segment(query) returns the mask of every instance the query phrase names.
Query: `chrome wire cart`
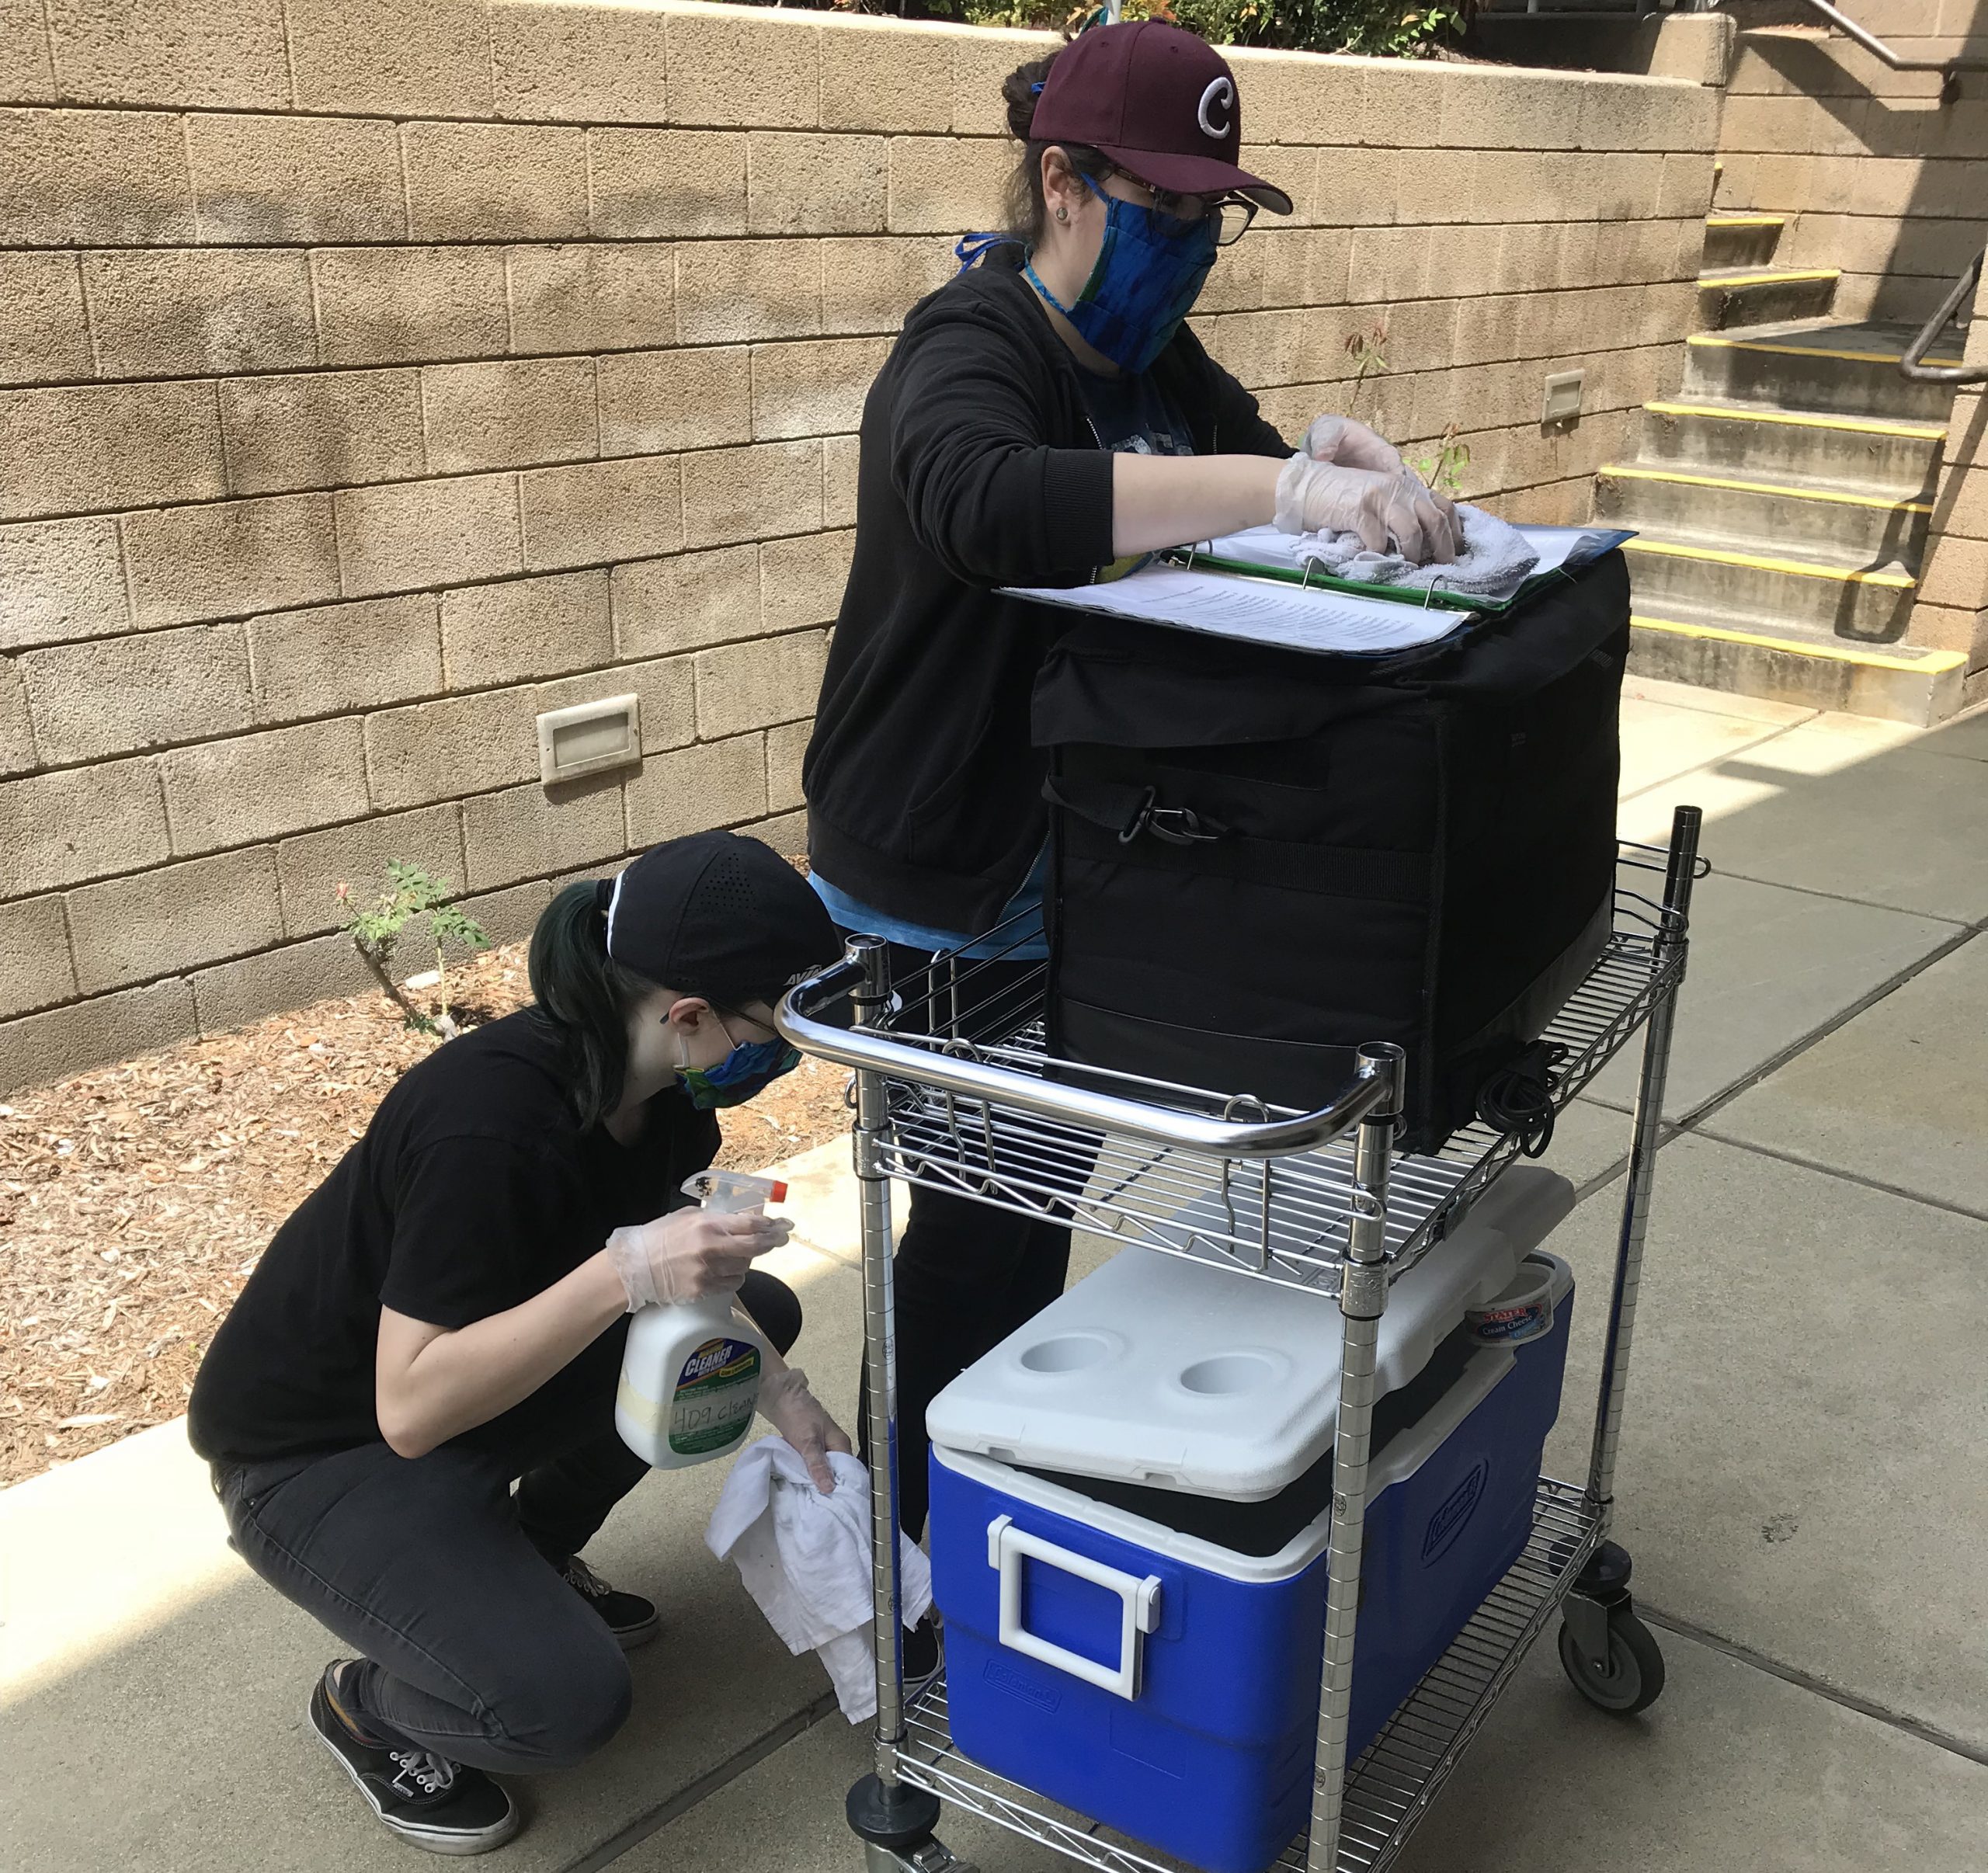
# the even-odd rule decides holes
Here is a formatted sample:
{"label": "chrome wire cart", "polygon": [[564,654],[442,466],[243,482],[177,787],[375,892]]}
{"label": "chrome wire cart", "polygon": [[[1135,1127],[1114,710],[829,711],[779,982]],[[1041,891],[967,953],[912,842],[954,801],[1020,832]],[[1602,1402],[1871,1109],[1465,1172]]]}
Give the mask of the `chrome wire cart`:
{"label": "chrome wire cart", "polygon": [[1042,1021],[1045,969],[1003,954],[999,934],[894,984],[881,940],[854,937],[843,961],[795,986],[779,1009],[779,1029],[796,1047],[853,1069],[866,1306],[867,1426],[871,1463],[878,1700],[874,1770],[850,1792],[848,1812],[873,1873],[956,1873],[961,1864],[934,1835],[949,1804],[1106,1873],[1174,1873],[1178,1864],[975,1764],[952,1744],[943,1678],[907,1702],[902,1677],[891,1181],[895,1179],[1280,1284],[1336,1297],[1343,1336],[1311,1825],[1275,1863],[1281,1873],[1372,1873],[1393,1863],[1528,1649],[1559,1614],[1559,1652],[1573,1684],[1600,1709],[1625,1715],[1646,1708],[1663,1687],[1663,1659],[1630,1603],[1628,1557],[1607,1538],[1676,1001],[1684,974],[1701,815],[1677,808],[1668,848],[1621,848],[1613,933],[1598,962],[1544,1037],[1559,1048],[1553,1103],[1562,1108],[1641,1030],[1641,1062],[1587,1477],[1539,1482],[1527,1547],[1434,1667],[1356,1760],[1346,1760],[1380,1322],[1392,1282],[1443,1246],[1448,1227],[1520,1154],[1519,1137],[1475,1124],[1425,1157],[1392,1149],[1402,1056],[1385,1045],[1359,1049],[1357,1072],[1331,1103],[1309,1114],[1058,1061],[1048,1055]]}

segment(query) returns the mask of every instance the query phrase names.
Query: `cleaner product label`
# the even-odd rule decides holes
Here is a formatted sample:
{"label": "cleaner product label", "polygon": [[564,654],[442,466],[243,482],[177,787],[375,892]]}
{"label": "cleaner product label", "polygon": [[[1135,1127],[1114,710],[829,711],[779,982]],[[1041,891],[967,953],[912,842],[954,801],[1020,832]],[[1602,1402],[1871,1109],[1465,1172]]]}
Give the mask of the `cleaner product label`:
{"label": "cleaner product label", "polygon": [[721,1451],[745,1435],[756,1407],[762,1362],[756,1347],[721,1336],[700,1343],[686,1360],[673,1391],[669,1418],[669,1448],[677,1456],[697,1456]]}

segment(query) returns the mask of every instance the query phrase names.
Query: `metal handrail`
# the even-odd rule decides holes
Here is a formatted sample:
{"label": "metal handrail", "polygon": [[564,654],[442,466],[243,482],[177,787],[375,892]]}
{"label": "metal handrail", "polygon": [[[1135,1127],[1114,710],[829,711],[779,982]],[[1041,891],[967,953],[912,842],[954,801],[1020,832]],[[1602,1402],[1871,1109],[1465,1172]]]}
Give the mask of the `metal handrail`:
{"label": "metal handrail", "polygon": [[1923,361],[1933,343],[1981,279],[1988,247],[1964,269],[1941,304],[1926,322],[1899,360],[1898,369],[1905,377],[1917,381],[1950,385],[1962,385],[1988,382],[1988,365],[1950,367],[1928,365]]}
{"label": "metal handrail", "polygon": [[1892,70],[1904,72],[1920,71],[1938,73],[1943,78],[1942,101],[1951,96],[1961,72],[1988,71],[1988,59],[1957,57],[1941,60],[1906,58],[1895,51],[1882,40],[1848,17],[1830,0],[1804,0],[1804,3]]}
{"label": "metal handrail", "polygon": [[913,1070],[919,1084],[970,1099],[989,1100],[1085,1130],[1103,1131],[1152,1144],[1229,1158],[1272,1158],[1309,1152],[1343,1136],[1386,1096],[1393,1080],[1387,1058],[1360,1050],[1354,1079],[1332,1103],[1309,1114],[1266,1122],[1240,1122],[1163,1108],[948,1054],[913,1048],[873,1028],[835,1027],[817,1018],[828,1004],[862,989],[864,953],[880,940],[858,936],[850,939],[846,959],[808,977],[788,991],[774,1012],[777,1030],[792,1044],[853,1069],[896,1076]]}
{"label": "metal handrail", "polygon": [[[1802,0],[1803,3],[1892,70],[1904,72],[1937,72],[1942,78],[1941,102],[1951,101],[1962,73],[1988,71],[1988,59],[1958,56],[1942,60],[1907,57],[1896,52],[1881,39],[1847,16],[1830,0]],[[1542,0],[1524,0],[1524,12],[1532,17],[1550,12],[1559,17],[1618,17],[1632,12],[1639,19],[1667,15],[1701,14],[1719,10],[1721,0],[1624,0],[1612,8],[1604,0],[1576,0],[1573,5],[1542,5]],[[1490,6],[1485,10],[1495,16],[1509,16],[1510,9]]]}

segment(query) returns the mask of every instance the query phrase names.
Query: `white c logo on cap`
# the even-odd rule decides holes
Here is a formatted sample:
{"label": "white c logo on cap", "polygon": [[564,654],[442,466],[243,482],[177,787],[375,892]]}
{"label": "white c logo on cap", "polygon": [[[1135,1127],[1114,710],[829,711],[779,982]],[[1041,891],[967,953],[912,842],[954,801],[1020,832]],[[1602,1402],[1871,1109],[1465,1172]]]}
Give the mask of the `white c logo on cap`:
{"label": "white c logo on cap", "polygon": [[1204,90],[1198,106],[1197,120],[1203,133],[1216,140],[1227,139],[1234,127],[1232,116],[1225,115],[1225,120],[1218,123],[1212,114],[1218,109],[1226,113],[1232,112],[1235,95],[1232,81],[1226,75],[1212,79]]}

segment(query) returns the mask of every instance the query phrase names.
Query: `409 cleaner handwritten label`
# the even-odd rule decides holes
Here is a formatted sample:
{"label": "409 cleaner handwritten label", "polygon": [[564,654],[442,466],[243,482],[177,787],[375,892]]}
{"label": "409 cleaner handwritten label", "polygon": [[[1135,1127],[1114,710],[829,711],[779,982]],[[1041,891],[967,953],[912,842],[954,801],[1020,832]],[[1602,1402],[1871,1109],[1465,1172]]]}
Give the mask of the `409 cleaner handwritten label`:
{"label": "409 cleaner handwritten label", "polygon": [[673,1392],[669,1422],[669,1450],[680,1456],[698,1456],[723,1450],[746,1434],[754,1412],[761,1374],[759,1349],[749,1343],[724,1337],[709,1340],[696,1348],[685,1362]]}

